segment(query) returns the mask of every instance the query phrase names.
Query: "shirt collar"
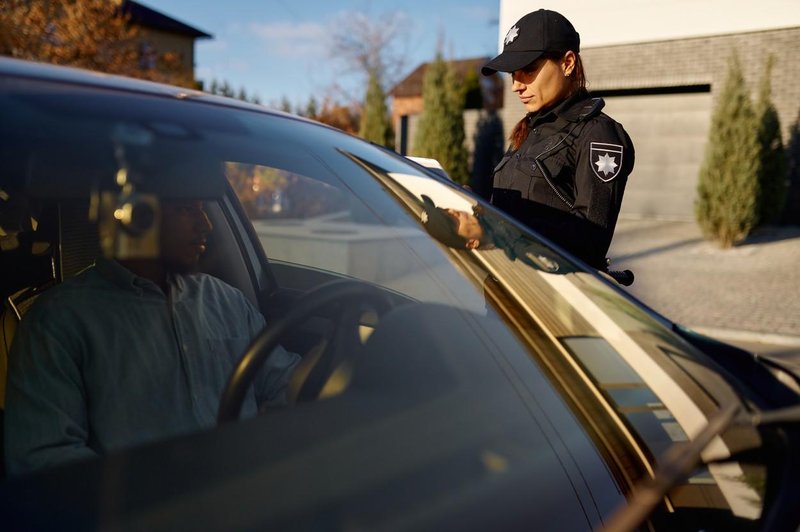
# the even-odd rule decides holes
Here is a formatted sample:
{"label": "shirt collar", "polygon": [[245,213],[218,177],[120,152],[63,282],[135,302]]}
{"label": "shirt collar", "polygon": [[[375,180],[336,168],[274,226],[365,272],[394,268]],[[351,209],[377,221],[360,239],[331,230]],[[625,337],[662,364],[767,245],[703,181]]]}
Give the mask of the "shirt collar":
{"label": "shirt collar", "polygon": [[148,279],[138,276],[118,262],[101,257],[95,261],[95,268],[98,273],[121,288],[134,291],[140,294],[144,291],[156,290],[160,293],[163,293],[159,286]]}

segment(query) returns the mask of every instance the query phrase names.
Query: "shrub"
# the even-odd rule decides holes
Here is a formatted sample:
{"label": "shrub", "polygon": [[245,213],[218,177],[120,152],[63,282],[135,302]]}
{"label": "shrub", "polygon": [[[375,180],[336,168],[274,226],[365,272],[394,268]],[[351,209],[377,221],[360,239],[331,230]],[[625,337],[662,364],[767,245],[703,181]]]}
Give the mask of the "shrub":
{"label": "shrub", "polygon": [[771,100],[771,73],[775,57],[770,56],[766,63],[765,69],[760,84],[755,110],[758,127],[758,141],[760,152],[758,174],[758,225],[775,222],[780,217],[786,200],[788,180],[788,163],[781,135],[781,126],[778,114]]}
{"label": "shrub", "polygon": [[734,53],[730,58],[727,76],[717,104],[713,112],[705,158],[700,171],[698,186],[698,197],[695,207],[697,221],[706,238],[716,241],[724,249],[745,239],[758,222],[758,185],[760,152],[758,142],[758,128],[754,108],[742,72],[738,56]]}
{"label": "shrub", "polygon": [[468,155],[465,143],[464,120],[464,94],[450,65],[443,60],[441,54],[437,54],[436,59],[428,65],[423,82],[423,110],[419,120],[412,151],[413,155],[436,159],[456,182],[466,184],[469,178],[468,167]]}
{"label": "shrub", "polygon": [[368,86],[365,99],[364,110],[360,124],[359,135],[366,140],[394,149],[394,135],[386,103],[386,94],[381,86],[377,72],[373,71],[369,73]]}

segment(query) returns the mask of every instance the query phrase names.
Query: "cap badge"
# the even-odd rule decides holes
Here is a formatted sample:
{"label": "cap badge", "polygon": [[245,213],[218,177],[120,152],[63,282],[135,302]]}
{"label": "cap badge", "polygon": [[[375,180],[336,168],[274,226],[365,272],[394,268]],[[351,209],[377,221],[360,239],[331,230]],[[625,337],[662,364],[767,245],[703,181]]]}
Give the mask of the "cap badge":
{"label": "cap badge", "polygon": [[505,45],[509,45],[511,43],[518,37],[519,33],[519,29],[515,25],[510,29],[505,37],[504,42]]}

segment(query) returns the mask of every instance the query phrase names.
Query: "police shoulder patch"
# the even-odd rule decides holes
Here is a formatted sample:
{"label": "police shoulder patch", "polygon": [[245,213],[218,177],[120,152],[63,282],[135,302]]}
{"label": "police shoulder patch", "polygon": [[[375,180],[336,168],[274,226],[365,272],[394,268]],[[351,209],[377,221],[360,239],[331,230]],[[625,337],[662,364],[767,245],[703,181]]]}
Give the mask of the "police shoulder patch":
{"label": "police shoulder patch", "polygon": [[609,143],[595,142],[591,142],[589,163],[595,175],[603,182],[609,182],[618,176],[621,171],[624,153],[624,149],[622,145]]}

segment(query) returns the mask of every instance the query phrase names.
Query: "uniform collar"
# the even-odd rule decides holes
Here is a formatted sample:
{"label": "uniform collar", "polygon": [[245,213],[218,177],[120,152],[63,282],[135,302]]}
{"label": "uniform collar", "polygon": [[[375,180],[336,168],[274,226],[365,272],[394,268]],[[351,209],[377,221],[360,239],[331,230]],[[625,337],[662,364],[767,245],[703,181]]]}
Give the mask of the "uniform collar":
{"label": "uniform collar", "polygon": [[572,96],[563,101],[554,107],[547,110],[527,114],[530,125],[552,114],[557,118],[570,122],[575,122],[582,119],[587,112],[594,107],[596,101],[599,100],[599,107],[595,110],[598,112],[604,105],[603,99],[592,99],[587,90],[580,90]]}

